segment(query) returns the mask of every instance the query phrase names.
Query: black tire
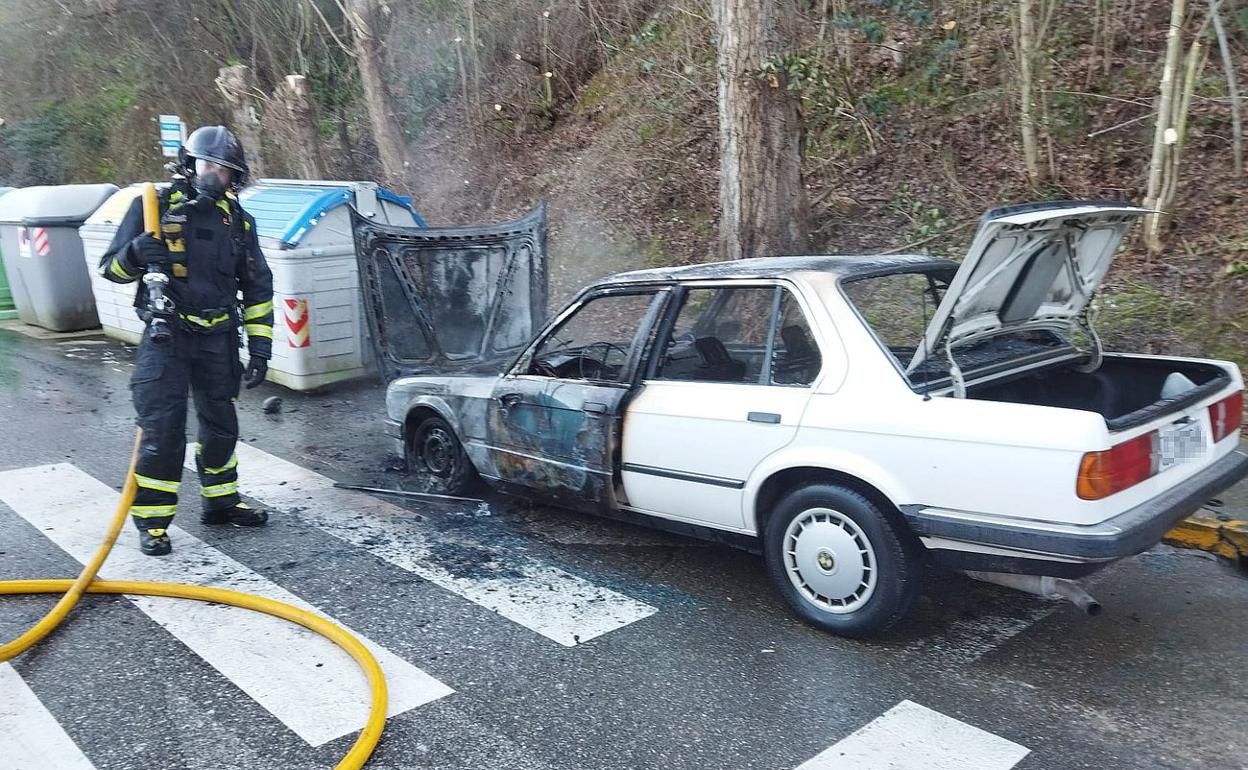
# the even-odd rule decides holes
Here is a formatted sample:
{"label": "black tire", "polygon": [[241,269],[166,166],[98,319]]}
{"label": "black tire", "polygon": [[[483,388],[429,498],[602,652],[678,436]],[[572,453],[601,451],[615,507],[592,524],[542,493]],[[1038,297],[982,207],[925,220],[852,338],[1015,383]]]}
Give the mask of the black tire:
{"label": "black tire", "polygon": [[411,485],[416,491],[449,495],[461,495],[472,491],[478,477],[453,428],[442,417],[430,416],[420,421],[409,431],[406,441],[406,462]]}
{"label": "black tire", "polygon": [[[794,490],[778,503],[766,525],[763,544],[766,566],[774,587],[801,618],[824,630],[847,637],[868,637],[889,628],[907,613],[918,594],[924,569],[919,554],[919,545],[895,511],[886,511],[854,490],[831,484],[814,484]],[[798,519],[807,524],[790,539],[785,535]],[[861,553],[865,541],[870,557]]]}

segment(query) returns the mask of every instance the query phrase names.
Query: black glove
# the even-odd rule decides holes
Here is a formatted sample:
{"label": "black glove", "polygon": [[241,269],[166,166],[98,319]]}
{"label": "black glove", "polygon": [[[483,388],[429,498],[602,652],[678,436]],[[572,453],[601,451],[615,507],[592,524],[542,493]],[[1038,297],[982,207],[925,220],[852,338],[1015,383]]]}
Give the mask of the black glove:
{"label": "black glove", "polygon": [[247,389],[251,389],[260,385],[267,378],[268,363],[266,359],[259,358],[252,356],[249,361],[244,373],[243,381]]}
{"label": "black glove", "polygon": [[131,251],[135,264],[141,268],[153,263],[167,263],[171,261],[170,253],[164,241],[156,238],[148,231],[131,240]]}

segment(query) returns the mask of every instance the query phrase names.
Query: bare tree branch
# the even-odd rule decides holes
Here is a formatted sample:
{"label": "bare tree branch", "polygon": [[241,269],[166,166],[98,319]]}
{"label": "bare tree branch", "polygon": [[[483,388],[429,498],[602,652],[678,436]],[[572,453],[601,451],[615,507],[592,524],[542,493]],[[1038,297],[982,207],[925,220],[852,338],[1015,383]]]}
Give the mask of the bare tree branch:
{"label": "bare tree branch", "polygon": [[1153,117],[1154,113],[1150,112],[1145,114],[1106,128],[1086,134],[1088,138],[1093,138],[1126,127]]}
{"label": "bare tree branch", "polygon": [[[355,51],[341,40],[335,32],[332,26],[317,5],[314,0],[307,0],[308,5],[314,10],[316,14],[323,24],[325,29],[338,47],[345,53],[353,58],[357,55]],[[340,8],[342,3],[339,3]]]}
{"label": "bare tree branch", "polygon": [[1231,106],[1234,170],[1237,177],[1242,177],[1244,172],[1243,151],[1243,132],[1240,100],[1234,63],[1220,11],[1221,0],[1210,0],[1210,16],[1219,45]]}

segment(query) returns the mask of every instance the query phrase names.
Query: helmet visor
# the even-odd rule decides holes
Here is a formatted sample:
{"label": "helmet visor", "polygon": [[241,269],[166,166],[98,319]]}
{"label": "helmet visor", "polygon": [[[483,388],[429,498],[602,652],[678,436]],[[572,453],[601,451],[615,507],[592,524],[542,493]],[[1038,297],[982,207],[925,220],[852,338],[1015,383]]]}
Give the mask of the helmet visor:
{"label": "helmet visor", "polygon": [[208,174],[217,174],[223,176],[228,176],[230,172],[228,168],[216,162],[202,158],[195,158],[195,172],[197,176],[202,176]]}
{"label": "helmet visor", "polygon": [[195,158],[195,169],[194,186],[200,192],[219,198],[229,187],[235,172],[231,169],[213,161],[201,158]]}

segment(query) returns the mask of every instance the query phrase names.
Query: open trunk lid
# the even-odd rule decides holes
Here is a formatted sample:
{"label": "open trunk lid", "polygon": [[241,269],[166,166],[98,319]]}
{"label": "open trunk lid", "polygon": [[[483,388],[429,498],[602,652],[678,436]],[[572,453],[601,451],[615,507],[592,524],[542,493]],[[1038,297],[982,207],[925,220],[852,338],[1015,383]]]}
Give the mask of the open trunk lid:
{"label": "open trunk lid", "polygon": [[460,371],[501,371],[529,341],[545,319],[547,295],[546,226],[544,203],[520,219],[495,225],[428,228],[398,226],[375,222],[352,210],[352,225],[365,312],[380,371],[386,382],[406,375]]}
{"label": "open trunk lid", "polygon": [[[948,359],[955,390],[962,394],[961,375],[952,353],[953,348],[1005,333],[1035,329],[1054,331],[1067,340],[1079,325],[1095,341],[1095,332],[1086,325],[1085,312],[1108,269],[1126,231],[1148,210],[1113,202],[1074,201],[1026,204],[995,209],[985,213],[974,241],[927,328],[924,339],[906,369],[908,374],[938,355]],[[1093,356],[1100,358],[1098,341]]]}

